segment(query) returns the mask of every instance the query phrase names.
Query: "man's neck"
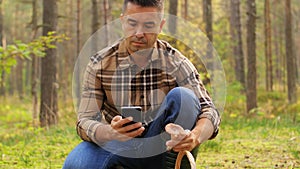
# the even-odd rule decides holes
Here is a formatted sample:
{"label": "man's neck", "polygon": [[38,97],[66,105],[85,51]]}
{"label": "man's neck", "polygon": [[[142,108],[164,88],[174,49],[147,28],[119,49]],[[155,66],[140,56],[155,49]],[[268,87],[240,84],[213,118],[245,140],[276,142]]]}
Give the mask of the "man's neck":
{"label": "man's neck", "polygon": [[135,64],[142,68],[144,68],[148,63],[151,58],[152,52],[153,52],[153,48],[149,49],[146,49],[141,51],[133,52],[129,52],[132,59]]}

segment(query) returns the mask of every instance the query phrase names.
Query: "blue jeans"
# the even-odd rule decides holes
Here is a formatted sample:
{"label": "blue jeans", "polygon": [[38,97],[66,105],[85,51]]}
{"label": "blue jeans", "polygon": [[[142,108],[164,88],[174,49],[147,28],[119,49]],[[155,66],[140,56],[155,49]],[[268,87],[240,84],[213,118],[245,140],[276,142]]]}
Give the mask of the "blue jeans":
{"label": "blue jeans", "polygon": [[201,108],[199,100],[190,89],[178,87],[173,89],[168,93],[158,111],[155,120],[149,124],[148,129],[143,138],[134,138],[126,142],[110,141],[101,146],[88,142],[81,142],[68,156],[64,164],[63,169],[113,169],[117,166],[121,166],[126,169],[159,169],[164,168],[164,163],[166,147],[165,142],[169,139],[169,135],[164,131],[164,127],[169,123],[175,123],[180,125],[185,129],[191,129],[195,126],[197,119],[201,112]]}

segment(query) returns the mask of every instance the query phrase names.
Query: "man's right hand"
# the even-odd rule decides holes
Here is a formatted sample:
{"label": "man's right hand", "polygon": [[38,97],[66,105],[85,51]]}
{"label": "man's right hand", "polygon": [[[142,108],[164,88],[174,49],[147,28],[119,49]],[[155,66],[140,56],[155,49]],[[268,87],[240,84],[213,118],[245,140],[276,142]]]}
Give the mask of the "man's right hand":
{"label": "man's right hand", "polygon": [[111,136],[111,140],[126,141],[138,136],[139,136],[144,132],[145,128],[143,127],[141,122],[133,123],[135,124],[125,125],[128,123],[132,122],[133,118],[131,117],[122,118],[122,116],[115,116],[112,120],[110,125],[111,129],[109,132]]}

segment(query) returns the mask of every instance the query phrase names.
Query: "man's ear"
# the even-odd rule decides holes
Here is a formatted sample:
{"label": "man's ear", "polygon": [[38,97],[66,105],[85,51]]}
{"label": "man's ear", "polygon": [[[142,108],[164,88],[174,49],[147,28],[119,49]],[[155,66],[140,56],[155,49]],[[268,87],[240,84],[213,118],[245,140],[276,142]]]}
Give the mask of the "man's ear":
{"label": "man's ear", "polygon": [[123,22],[124,18],[124,14],[122,13],[121,12],[120,17],[121,22]]}
{"label": "man's ear", "polygon": [[122,24],[122,30],[126,29],[124,27],[124,25],[125,17],[123,13],[120,15],[121,26]]}
{"label": "man's ear", "polygon": [[166,20],[164,19],[163,18],[160,24],[160,28],[159,32],[161,32],[163,28],[164,24],[165,26]]}

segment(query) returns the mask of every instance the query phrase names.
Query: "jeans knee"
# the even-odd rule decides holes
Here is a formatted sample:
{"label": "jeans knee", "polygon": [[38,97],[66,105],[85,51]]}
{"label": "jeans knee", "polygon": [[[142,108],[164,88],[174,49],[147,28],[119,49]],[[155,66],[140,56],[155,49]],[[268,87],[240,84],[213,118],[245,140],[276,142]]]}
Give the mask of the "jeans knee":
{"label": "jeans knee", "polygon": [[[173,89],[168,93],[166,100],[167,98],[167,112],[169,112],[169,121],[173,122],[180,125],[186,129],[190,129],[194,126],[195,122],[201,111],[201,107],[199,99],[196,96],[193,91],[187,88],[182,87],[178,87]],[[192,122],[188,124],[187,125],[187,121]]]}
{"label": "jeans knee", "polygon": [[187,88],[183,87],[175,87],[177,88],[173,88],[167,95],[167,99],[174,99],[181,102],[181,101],[186,100],[194,100],[194,99],[198,100],[193,91]]}

